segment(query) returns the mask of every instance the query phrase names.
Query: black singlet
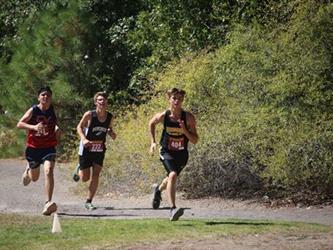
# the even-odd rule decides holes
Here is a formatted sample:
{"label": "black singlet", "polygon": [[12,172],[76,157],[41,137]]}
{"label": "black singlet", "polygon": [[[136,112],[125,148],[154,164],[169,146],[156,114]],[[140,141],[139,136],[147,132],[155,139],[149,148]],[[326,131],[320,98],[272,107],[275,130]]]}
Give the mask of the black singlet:
{"label": "black singlet", "polygon": [[[167,110],[165,113],[164,120],[164,125],[162,134],[160,142],[161,148],[161,152],[184,152],[188,150],[187,148],[188,144],[188,139],[183,133],[183,131],[178,122],[170,119],[171,110]],[[181,120],[183,120],[186,127],[186,112],[182,110],[181,116]]]}
{"label": "black singlet", "polygon": [[81,151],[83,148],[83,152],[87,151],[90,152],[104,152],[105,150],[105,145],[106,137],[112,116],[112,114],[108,112],[107,113],[107,117],[104,122],[99,122],[96,110],[92,110],[91,113],[92,117],[91,120],[86,136],[87,139],[92,142],[92,147],[88,148],[86,148],[80,147],[79,155],[83,155]]}

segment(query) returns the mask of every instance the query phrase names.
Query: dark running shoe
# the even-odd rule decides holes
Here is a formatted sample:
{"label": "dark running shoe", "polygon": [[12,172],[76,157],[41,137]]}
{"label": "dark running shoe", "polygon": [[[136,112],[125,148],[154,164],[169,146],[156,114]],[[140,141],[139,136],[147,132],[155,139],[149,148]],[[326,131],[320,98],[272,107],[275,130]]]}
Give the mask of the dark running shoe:
{"label": "dark running shoe", "polygon": [[155,183],[153,186],[153,192],[152,205],[153,209],[158,209],[160,205],[161,199],[162,201],[161,195],[161,191],[159,189],[159,185]]}
{"label": "dark running shoe", "polygon": [[72,177],[75,182],[77,182],[81,179],[80,178],[78,174],[79,169],[80,165],[78,164],[75,168],[72,174]]}
{"label": "dark running shoe", "polygon": [[182,208],[172,208],[170,212],[170,221],[177,221],[184,213],[184,209]]}

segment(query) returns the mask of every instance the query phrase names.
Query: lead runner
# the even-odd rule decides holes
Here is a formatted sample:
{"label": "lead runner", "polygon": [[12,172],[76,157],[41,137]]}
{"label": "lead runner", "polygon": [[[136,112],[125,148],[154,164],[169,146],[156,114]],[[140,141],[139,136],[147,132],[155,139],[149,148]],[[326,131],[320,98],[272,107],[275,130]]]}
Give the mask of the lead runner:
{"label": "lead runner", "polygon": [[50,215],[57,210],[57,205],[52,200],[54,185],[54,171],[56,155],[56,146],[58,142],[60,133],[59,127],[57,125],[57,118],[52,103],[52,90],[47,86],[39,88],[38,93],[38,104],[33,106],[29,109],[26,112],[22,117],[17,124],[17,128],[27,130],[27,145],[25,154],[28,164],[23,174],[22,179],[23,185],[27,186],[31,181],[35,182],[39,179],[40,173],[40,165],[43,164],[45,177],[45,190],[47,197],[44,208],[42,212],[43,215]]}
{"label": "lead runner", "polygon": [[162,162],[167,173],[167,177],[162,181],[160,185],[156,184],[153,193],[152,207],[155,209],[159,208],[161,199],[161,192],[166,189],[171,206],[170,215],[170,221],[177,221],[184,212],[184,208],[176,208],[176,183],[179,175],[186,165],[188,160],[188,141],[194,144],[196,144],[199,138],[196,129],[196,123],[194,115],[190,112],[183,110],[182,105],[186,91],[177,88],[173,88],[167,91],[167,97],[169,101],[169,108],[162,112],[155,114],[149,123],[149,127],[151,140],[150,152],[152,155],[156,148],[155,129],[157,124],[162,123],[163,125],[163,130],[160,142],[160,159]]}

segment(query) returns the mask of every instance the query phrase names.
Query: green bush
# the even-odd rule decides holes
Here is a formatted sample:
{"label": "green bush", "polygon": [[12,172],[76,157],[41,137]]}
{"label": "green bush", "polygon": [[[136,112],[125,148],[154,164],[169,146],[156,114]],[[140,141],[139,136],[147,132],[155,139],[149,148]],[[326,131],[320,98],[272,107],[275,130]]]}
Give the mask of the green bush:
{"label": "green bush", "polygon": [[[124,174],[136,170],[135,175],[127,175],[128,180],[142,181],[142,186],[147,190],[151,183],[162,178],[163,170],[157,156],[153,159],[148,156],[149,138],[147,125],[149,119],[154,113],[168,107],[162,92],[172,86],[183,87],[187,92],[185,108],[196,114],[200,139],[198,144],[190,148],[190,159],[187,167],[181,177],[180,186],[190,196],[196,197],[208,195],[233,195],[245,192],[251,193],[264,187],[276,187],[295,192],[301,190],[311,190],[331,196],[333,183],[331,150],[332,146],[332,45],[333,25],[332,21],[333,5],[320,4],[313,1],[305,1],[298,4],[287,25],[276,25],[273,30],[257,24],[250,27],[239,25],[228,36],[229,44],[213,52],[196,55],[190,54],[166,67],[164,73],[159,76],[155,95],[151,102],[137,109],[135,113],[125,117],[118,121],[122,126],[119,130],[124,134],[117,149],[121,148],[122,155],[109,165],[122,169]],[[114,152],[110,152],[110,160]]]}

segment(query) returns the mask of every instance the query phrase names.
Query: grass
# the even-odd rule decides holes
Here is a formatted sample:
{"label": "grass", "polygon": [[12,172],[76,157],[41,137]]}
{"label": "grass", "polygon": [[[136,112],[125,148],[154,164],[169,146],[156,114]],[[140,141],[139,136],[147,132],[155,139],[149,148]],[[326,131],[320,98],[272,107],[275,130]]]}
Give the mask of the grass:
{"label": "grass", "polygon": [[12,214],[0,214],[0,249],[76,249],[89,248],[87,249],[122,247],[134,246],[166,242],[172,237],[173,240],[184,240],[199,239],[207,237],[225,237],[229,236],[268,233],[283,233],[292,234],[332,232],[332,228],[323,225],[289,222],[282,222],[263,220],[239,220],[233,219],[205,220],[201,219],[191,220],[182,220],[175,222],[171,222],[166,219],[148,219],[122,220],[77,218],[60,217],[60,221],[62,229],[62,233],[51,234],[53,217],[27,216]]}

